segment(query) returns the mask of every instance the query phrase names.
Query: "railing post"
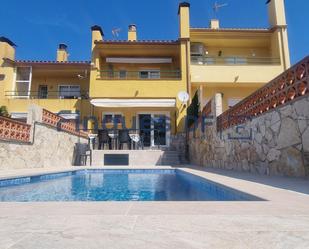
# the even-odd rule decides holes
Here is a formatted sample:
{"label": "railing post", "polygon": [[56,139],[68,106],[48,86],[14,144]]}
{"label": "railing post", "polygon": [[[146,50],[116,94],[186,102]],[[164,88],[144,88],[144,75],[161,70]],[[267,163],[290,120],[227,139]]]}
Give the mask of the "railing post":
{"label": "railing post", "polygon": [[215,96],[215,117],[217,117],[222,114],[223,110],[223,104],[222,97],[222,93],[216,93]]}

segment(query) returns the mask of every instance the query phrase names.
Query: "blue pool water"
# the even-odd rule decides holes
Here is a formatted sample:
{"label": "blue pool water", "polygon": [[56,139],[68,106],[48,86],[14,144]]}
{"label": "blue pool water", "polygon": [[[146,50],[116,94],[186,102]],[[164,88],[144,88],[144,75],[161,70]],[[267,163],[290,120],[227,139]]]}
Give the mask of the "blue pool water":
{"label": "blue pool water", "polygon": [[58,201],[256,201],[258,198],[218,184],[180,170],[109,170],[84,170],[62,173],[14,179],[0,181],[0,201],[15,202],[35,202]]}

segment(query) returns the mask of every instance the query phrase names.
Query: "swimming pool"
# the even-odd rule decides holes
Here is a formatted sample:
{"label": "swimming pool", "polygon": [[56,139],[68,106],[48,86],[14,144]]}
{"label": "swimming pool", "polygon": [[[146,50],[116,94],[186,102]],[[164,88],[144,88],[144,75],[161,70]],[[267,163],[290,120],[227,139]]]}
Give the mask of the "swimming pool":
{"label": "swimming pool", "polygon": [[128,170],[118,169],[114,170],[106,169],[80,170],[68,172],[4,180],[0,180],[0,201],[5,202],[31,202],[76,201],[256,201],[260,198],[238,191],[178,169],[156,169],[152,170],[148,169],[143,170],[133,169]]}

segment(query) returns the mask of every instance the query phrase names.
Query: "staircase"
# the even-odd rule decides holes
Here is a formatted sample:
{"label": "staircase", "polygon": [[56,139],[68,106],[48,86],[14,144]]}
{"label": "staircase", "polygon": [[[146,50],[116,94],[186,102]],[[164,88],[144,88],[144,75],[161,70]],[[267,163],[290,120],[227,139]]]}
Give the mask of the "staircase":
{"label": "staircase", "polygon": [[161,163],[159,164],[166,166],[170,165],[171,166],[179,165],[181,164],[179,154],[179,152],[177,151],[166,150],[161,157]]}

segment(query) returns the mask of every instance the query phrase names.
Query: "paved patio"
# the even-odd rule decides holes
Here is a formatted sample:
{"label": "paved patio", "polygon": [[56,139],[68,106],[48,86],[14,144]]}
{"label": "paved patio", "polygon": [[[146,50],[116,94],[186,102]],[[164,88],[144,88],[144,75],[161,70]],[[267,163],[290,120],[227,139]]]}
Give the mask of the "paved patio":
{"label": "paved patio", "polygon": [[[186,167],[182,169],[220,183],[260,197],[268,201],[258,202],[135,202],[57,203],[0,203],[0,249],[35,248],[71,248],[77,249],[92,248],[187,248],[309,248],[309,181],[305,180],[274,177],[268,177],[218,170],[208,170],[191,167]],[[55,170],[38,169],[34,170],[9,171],[0,173],[1,178],[18,174],[29,175],[38,174]]]}

